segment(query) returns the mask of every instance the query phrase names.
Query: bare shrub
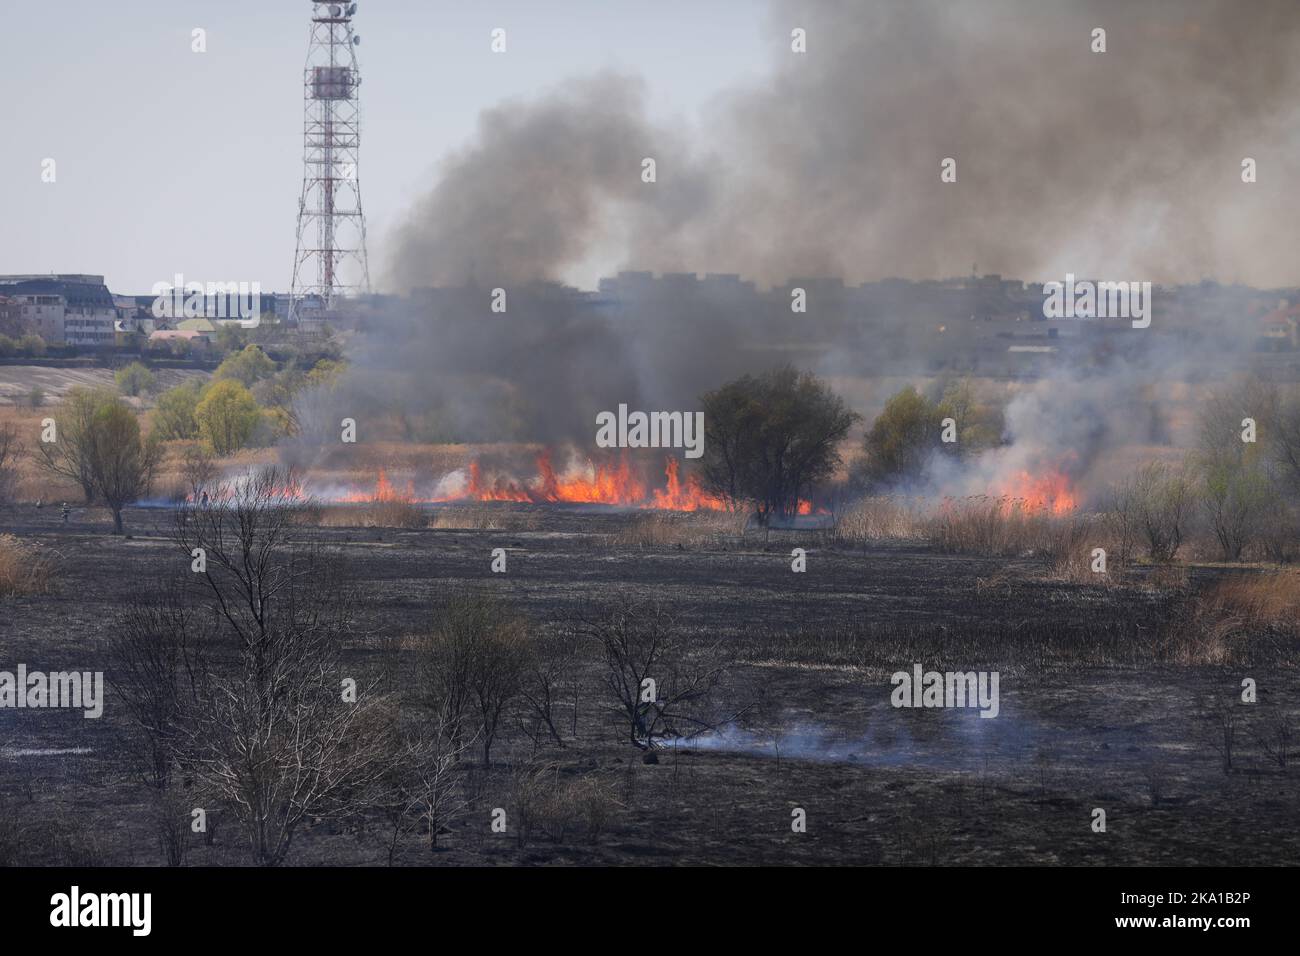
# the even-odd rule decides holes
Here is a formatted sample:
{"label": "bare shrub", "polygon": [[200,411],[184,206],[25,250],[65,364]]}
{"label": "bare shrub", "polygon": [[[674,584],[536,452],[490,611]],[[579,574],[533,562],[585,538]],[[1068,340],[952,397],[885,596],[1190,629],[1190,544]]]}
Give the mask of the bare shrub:
{"label": "bare shrub", "polygon": [[153,810],[155,827],[163,857],[169,867],[178,867],[183,864],[188,851],[191,825],[191,808],[182,795],[174,790],[157,791],[154,801]]}
{"label": "bare shrub", "polygon": [[93,832],[84,824],[79,813],[42,813],[39,817],[25,812],[22,808],[0,797],[0,866],[35,867],[89,867],[105,865],[105,852]]}
{"label": "bare shrub", "polygon": [[663,606],[622,598],[606,609],[580,613],[576,621],[577,631],[594,642],[603,654],[606,687],[612,699],[613,710],[629,741],[646,750],[660,736],[688,736],[717,726],[736,716],[724,717],[710,712],[713,698],[732,659],[721,642],[710,644],[688,639]]}
{"label": "bare shrub", "polygon": [[1138,510],[1139,499],[1136,482],[1130,477],[1110,489],[1103,504],[1102,521],[1111,544],[1108,555],[1108,564],[1112,563],[1120,569],[1127,567],[1134,557],[1140,532]]}
{"label": "bare shrub", "polygon": [[[580,643],[575,631],[565,629],[538,637],[530,657],[521,686],[521,695],[525,705],[521,720],[522,730],[533,742],[535,748],[547,737],[560,747],[565,745],[559,729],[557,707],[564,692],[564,680],[572,678],[579,654]],[[577,708],[576,696],[572,707]]]}
{"label": "bare shrub", "polygon": [[462,733],[444,707],[431,710],[420,709],[401,724],[399,736],[393,738],[398,750],[395,759],[389,761],[375,804],[386,818],[389,828],[387,848],[388,864],[393,865],[400,836],[419,827],[424,827],[427,847],[431,853],[437,849],[439,836],[467,807],[470,797],[458,768],[467,750],[475,744],[476,738]]}
{"label": "bare shrub", "polygon": [[467,592],[452,594],[436,614],[432,629],[419,640],[417,670],[429,703],[445,711],[459,733],[472,726],[480,742],[484,767],[490,766],[491,749],[498,736],[506,709],[519,695],[531,649],[527,623],[491,596]]}
{"label": "bare shrub", "polygon": [[343,699],[340,680],[349,676],[340,653],[354,626],[353,600],[339,564],[314,549],[300,547],[291,537],[297,497],[292,479],[276,469],[266,469],[224,489],[207,508],[182,508],[174,536],[188,556],[197,547],[206,554],[206,568],[197,578],[206,599],[205,616],[220,624],[208,642],[207,664],[187,709],[181,763],[233,810],[258,864],[277,865],[285,860],[296,832],[308,817],[344,817],[370,807],[392,760],[392,712],[376,685],[357,679],[355,702]]}
{"label": "bare shrub", "polygon": [[1255,738],[1261,749],[1280,770],[1286,770],[1289,765],[1296,738],[1294,724],[1291,717],[1280,704],[1274,704],[1261,715],[1262,719],[1254,729]]}
{"label": "bare shrub", "polygon": [[599,779],[562,774],[554,764],[538,765],[526,764],[517,769],[512,777],[509,799],[512,808],[516,836],[521,847],[540,834],[553,842],[560,843],[577,827],[584,827],[589,842],[596,843],[619,804],[611,787]]}
{"label": "bare shrub", "polygon": [[50,593],[56,576],[57,559],[54,553],[37,544],[25,542],[11,534],[0,534],[0,598],[21,595]]}
{"label": "bare shrub", "polygon": [[591,776],[586,776],[573,782],[570,797],[576,806],[579,817],[585,822],[589,841],[595,844],[605,830],[609,820],[620,805],[615,796],[614,789],[604,780]]}
{"label": "bare shrub", "polygon": [[1259,534],[1259,547],[1262,557],[1269,561],[1280,563],[1291,563],[1300,558],[1300,508],[1284,500],[1279,502]]}
{"label": "bare shrub", "polygon": [[160,600],[133,603],[119,620],[110,641],[109,654],[112,665],[112,690],[129,715],[134,730],[125,741],[146,784],[159,790],[167,789],[178,755],[186,702],[194,697],[203,667],[195,638],[197,630],[192,610],[186,607],[180,587],[174,584],[165,590]]}
{"label": "bare shrub", "polygon": [[1141,468],[1133,480],[1132,492],[1136,498],[1135,511],[1138,529],[1149,559],[1156,562],[1170,562],[1175,559],[1183,541],[1195,502],[1192,483],[1181,470],[1160,462],[1152,462]]}

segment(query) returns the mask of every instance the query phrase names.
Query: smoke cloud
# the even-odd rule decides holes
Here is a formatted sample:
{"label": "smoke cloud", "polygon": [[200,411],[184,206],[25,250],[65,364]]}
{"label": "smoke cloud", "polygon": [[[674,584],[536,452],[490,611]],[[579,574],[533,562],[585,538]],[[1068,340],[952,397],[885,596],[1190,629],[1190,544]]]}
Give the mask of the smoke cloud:
{"label": "smoke cloud", "polygon": [[[947,289],[940,312],[931,288],[884,284],[864,295],[808,278],[809,313],[791,314],[787,287],[798,276],[858,281],[994,273],[1040,281],[1072,274],[1119,281],[1194,282],[1206,277],[1267,287],[1294,282],[1294,225],[1300,212],[1300,98],[1300,7],[1290,0],[1151,0],[1137,5],[1115,0],[988,0],[959,4],[934,0],[776,0],[767,13],[773,64],[763,84],[722,97],[694,129],[663,126],[647,117],[643,81],[611,73],[574,80],[539,98],[504,103],[483,112],[475,140],[440,164],[436,182],[390,238],[386,287],[404,299],[360,345],[345,392],[349,409],[398,405],[409,436],[428,440],[535,441],[591,448],[595,413],[618,406],[693,411],[700,393],[738,375],[786,361],[845,378],[932,375],[971,332],[952,328],[936,340],[938,322],[983,312],[984,292]],[[1066,465],[1076,480],[1091,472],[1099,450],[1121,442],[1163,442],[1173,391],[1152,391],[1153,382],[1220,367],[1253,344],[1242,328],[1251,290],[1210,300],[1196,321],[1219,332],[1194,345],[1161,335],[1184,320],[1157,286],[1154,331],[1136,355],[1089,356],[1089,365],[1015,391],[1005,417],[1011,446],[965,467],[965,490],[1047,463]],[[581,297],[559,283],[592,260],[657,272],[737,274],[706,282],[626,278],[597,297]],[[868,415],[880,408],[885,392],[851,398]],[[790,52],[790,31],[807,30],[807,53]],[[1258,182],[1242,183],[1244,157],[1257,161]],[[506,313],[490,311],[493,288],[508,294]],[[957,182],[940,181],[945,158],[956,160]],[[642,181],[643,158],[656,159],[656,182]],[[1092,52],[1096,28],[1105,29],[1106,53]],[[937,486],[952,488],[954,476],[935,475]]]}
{"label": "smoke cloud", "polygon": [[[1051,0],[806,2],[781,0],[770,9],[773,67],[768,83],[728,96],[697,130],[665,130],[646,121],[639,82],[611,75],[582,79],[535,103],[510,103],[484,112],[478,142],[444,162],[437,185],[396,236],[389,280],[393,290],[476,279],[491,285],[531,278],[557,279],[586,257],[622,248],[631,269],[732,272],[773,284],[797,275],[933,278],[979,270],[1039,279],[1075,274],[1174,282],[1213,278],[1269,286],[1292,280],[1300,104],[1300,7],[1289,0],[1147,0]],[[657,157],[658,182],[642,184],[639,166],[644,156]],[[1258,161],[1258,183],[1242,184],[1240,162],[1247,156]],[[807,30],[807,53],[790,52],[790,30]],[[957,182],[940,182],[940,162],[956,159]],[[1106,30],[1106,53],[1092,52],[1094,28]]]}

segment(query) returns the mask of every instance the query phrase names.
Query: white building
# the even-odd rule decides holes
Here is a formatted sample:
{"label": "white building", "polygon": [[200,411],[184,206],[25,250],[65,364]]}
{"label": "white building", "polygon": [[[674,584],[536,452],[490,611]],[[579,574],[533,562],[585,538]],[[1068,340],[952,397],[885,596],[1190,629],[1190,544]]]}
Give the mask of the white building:
{"label": "white building", "polygon": [[115,325],[120,313],[101,275],[30,275],[0,276],[0,294],[16,301],[22,320],[36,327],[37,332],[48,344],[96,347],[113,347],[115,340]]}

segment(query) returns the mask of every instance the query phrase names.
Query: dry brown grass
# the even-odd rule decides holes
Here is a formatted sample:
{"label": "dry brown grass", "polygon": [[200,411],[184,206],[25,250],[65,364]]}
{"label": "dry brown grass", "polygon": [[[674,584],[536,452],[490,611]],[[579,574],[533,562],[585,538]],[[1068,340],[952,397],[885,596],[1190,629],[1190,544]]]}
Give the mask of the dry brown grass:
{"label": "dry brown grass", "polygon": [[923,499],[910,499],[889,496],[862,498],[837,517],[834,526],[828,533],[828,543],[853,546],[884,540],[922,541],[925,537],[925,503]]}
{"label": "dry brown grass", "polygon": [[437,508],[430,516],[428,526],[435,529],[452,530],[523,531],[536,530],[542,525],[540,515],[535,512],[518,511],[485,505],[467,505]]}
{"label": "dry brown grass", "polygon": [[493,531],[529,531],[541,527],[541,517],[535,513],[485,505],[450,506],[427,509],[411,499],[396,497],[353,504],[314,504],[303,512],[302,523],[319,527],[349,527]]}
{"label": "dry brown grass", "polygon": [[1021,499],[1003,497],[973,496],[962,499],[947,499],[924,523],[925,536],[932,546],[943,552],[1001,556],[1029,556],[1043,558],[1052,566],[1067,571],[1090,557],[1092,548],[1103,546],[1103,533],[1097,516],[1074,511],[1058,514],[1030,506]]}
{"label": "dry brown grass", "polygon": [[1246,574],[1234,575],[1219,582],[1206,593],[1205,600],[1211,606],[1239,617],[1249,627],[1274,627],[1300,630],[1300,569],[1289,568],[1270,573]]}
{"label": "dry brown grass", "polygon": [[[1300,569],[1286,569],[1282,571],[1238,574],[1222,579],[1186,602],[1182,611],[1164,635],[1164,650],[1169,658],[1180,663],[1221,665],[1262,661],[1293,664],[1300,653]],[[1170,569],[1181,572],[1186,577],[1184,569]]]}
{"label": "dry brown grass", "polygon": [[429,526],[429,515],[417,504],[404,498],[373,501],[354,505],[322,505],[311,509],[304,520],[319,527],[363,527],[407,529],[421,529]]}
{"label": "dry brown grass", "polygon": [[610,537],[609,541],[612,546],[622,548],[666,548],[670,547],[697,548],[716,546],[728,539],[742,537],[749,515],[743,512],[709,511],[683,512],[669,512],[655,511],[639,515]]}
{"label": "dry brown grass", "polygon": [[9,501],[21,503],[34,502],[38,500],[80,503],[84,495],[76,483],[60,478],[53,478],[38,467],[33,448],[39,441],[42,419],[56,416],[53,410],[56,406],[52,402],[45,407],[34,409],[22,407],[0,406],[0,428],[11,426],[15,431],[20,451],[9,464],[6,495]]}
{"label": "dry brown grass", "polygon": [[510,802],[514,809],[518,842],[522,846],[539,837],[560,843],[575,830],[583,832],[588,841],[594,843],[598,841],[609,820],[621,806],[609,784],[598,777],[576,778],[561,774],[555,765],[529,765],[518,770],[511,781]]}
{"label": "dry brown grass", "polygon": [[54,555],[38,545],[24,542],[10,534],[0,534],[0,597],[47,593],[51,590],[55,576],[56,560]]}

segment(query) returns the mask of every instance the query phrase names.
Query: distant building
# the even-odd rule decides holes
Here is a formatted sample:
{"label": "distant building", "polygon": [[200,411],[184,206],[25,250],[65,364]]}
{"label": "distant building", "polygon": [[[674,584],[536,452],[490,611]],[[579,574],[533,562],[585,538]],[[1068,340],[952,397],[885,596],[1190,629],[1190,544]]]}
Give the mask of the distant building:
{"label": "distant building", "polygon": [[13,338],[18,338],[32,330],[25,325],[23,320],[20,305],[17,301],[4,295],[0,295],[0,334]]}
{"label": "distant building", "polygon": [[101,275],[41,275],[0,276],[0,294],[18,304],[21,323],[32,327],[48,344],[97,347],[113,347],[115,340],[115,324],[119,318],[119,311]]}
{"label": "distant building", "polygon": [[209,335],[205,332],[194,330],[159,330],[149,334],[148,343],[150,347],[171,347],[173,343],[182,342],[187,343],[190,349],[197,354],[203,354],[208,351],[211,343]]}
{"label": "distant building", "polygon": [[217,331],[218,325],[212,320],[205,318],[188,318],[175,321],[174,326],[176,330],[196,332],[201,332],[207,334],[211,334]]}
{"label": "distant building", "polygon": [[1284,305],[1263,316],[1258,327],[1258,342],[1261,347],[1271,351],[1289,351],[1300,348],[1300,306],[1288,306]]}
{"label": "distant building", "polygon": [[118,312],[117,332],[119,333],[119,344],[123,334],[138,334],[147,336],[157,329],[163,324],[153,316],[151,308],[153,297],[114,295],[114,302]]}

